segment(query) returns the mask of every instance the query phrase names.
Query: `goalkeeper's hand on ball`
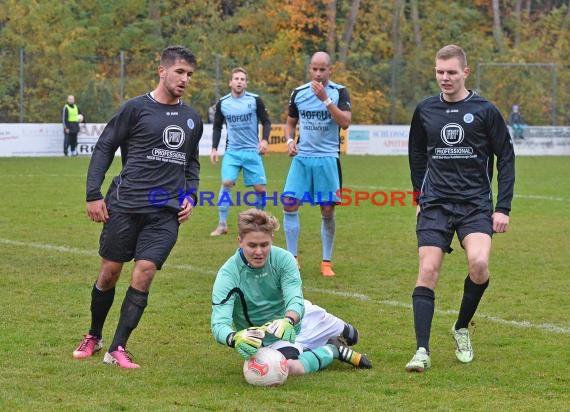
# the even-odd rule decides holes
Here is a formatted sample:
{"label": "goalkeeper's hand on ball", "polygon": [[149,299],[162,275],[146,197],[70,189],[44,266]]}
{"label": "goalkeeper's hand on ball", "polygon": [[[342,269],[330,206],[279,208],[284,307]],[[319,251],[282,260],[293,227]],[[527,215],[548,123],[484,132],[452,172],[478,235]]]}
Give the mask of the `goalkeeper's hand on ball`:
{"label": "goalkeeper's hand on ball", "polygon": [[243,359],[249,359],[256,353],[258,348],[262,345],[262,341],[265,336],[265,332],[262,328],[252,327],[236,332],[233,338],[234,346],[236,350],[240,355]]}
{"label": "goalkeeper's hand on ball", "polygon": [[296,339],[296,332],[292,320],[287,317],[286,318],[278,319],[268,323],[264,325],[268,333],[273,334],[276,338],[294,343]]}

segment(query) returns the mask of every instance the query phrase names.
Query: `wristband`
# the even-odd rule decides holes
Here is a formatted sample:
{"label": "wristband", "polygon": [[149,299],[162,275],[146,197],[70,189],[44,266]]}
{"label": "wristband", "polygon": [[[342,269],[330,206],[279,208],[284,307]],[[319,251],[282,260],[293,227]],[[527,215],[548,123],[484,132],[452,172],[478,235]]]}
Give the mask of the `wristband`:
{"label": "wristband", "polygon": [[332,100],[329,96],[323,103],[328,107],[328,106],[334,102]]}
{"label": "wristband", "polygon": [[226,338],[226,342],[228,346],[234,348],[235,346],[234,335],[235,337],[236,332],[231,332]]}
{"label": "wristband", "polygon": [[288,138],[286,143],[288,146],[290,142],[294,142],[294,139],[290,138]]}
{"label": "wristband", "polygon": [[285,316],[286,319],[290,321],[291,325],[293,325],[294,327],[295,323],[295,319],[294,321],[293,317],[289,316]]}

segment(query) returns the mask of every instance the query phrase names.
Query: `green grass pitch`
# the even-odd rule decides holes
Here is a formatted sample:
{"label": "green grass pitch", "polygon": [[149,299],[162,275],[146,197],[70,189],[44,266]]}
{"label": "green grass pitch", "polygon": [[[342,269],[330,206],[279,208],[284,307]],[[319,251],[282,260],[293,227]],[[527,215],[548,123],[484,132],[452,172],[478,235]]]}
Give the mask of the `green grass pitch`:
{"label": "green grass pitch", "polygon": [[[455,252],[446,257],[436,295],[436,310],[432,331],[432,368],[424,374],[407,374],[403,368],[415,350],[411,300],[417,269],[414,206],[376,206],[369,202],[338,208],[334,258],[335,278],[320,277],[320,216],[317,207],[301,207],[300,259],[306,297],[360,328],[361,341],[355,348],[368,354],[375,368],[360,371],[337,362],[324,372],[290,379],[280,388],[260,388],[247,385],[241,374],[242,359],[233,351],[214,342],[209,329],[211,287],[217,269],[236,248],[235,216],[248,206],[230,208],[231,234],[214,239],[208,235],[217,225],[217,208],[206,206],[197,208],[190,220],[181,227],[179,240],[163,269],[156,275],[145,314],[128,347],[142,368],[131,372],[102,364],[102,353],[84,361],[73,360],[71,353],[88,328],[90,290],[99,268],[98,241],[101,226],[86,219],[84,199],[87,158],[0,158],[0,410],[11,411],[162,411],[217,410],[318,411],[343,410],[366,411],[456,410],[551,411],[567,409],[570,403],[569,354],[570,341],[568,248],[570,185],[568,157],[518,157],[517,178],[510,231],[494,237],[490,285],[474,319],[474,362],[464,366],[455,359],[450,331],[459,303],[466,270],[462,248],[454,241]],[[410,191],[406,157],[343,156],[343,187],[356,191]],[[269,154],[265,159],[270,191],[281,191],[290,159],[283,155]],[[111,341],[132,266],[126,263],[104,333],[107,343]],[[218,193],[219,169],[202,156],[201,190]],[[266,209],[282,220],[281,208],[272,204]],[[117,158],[104,183],[117,173],[119,162]],[[275,243],[284,247],[283,230],[276,234]],[[244,190],[240,180],[236,190]]]}

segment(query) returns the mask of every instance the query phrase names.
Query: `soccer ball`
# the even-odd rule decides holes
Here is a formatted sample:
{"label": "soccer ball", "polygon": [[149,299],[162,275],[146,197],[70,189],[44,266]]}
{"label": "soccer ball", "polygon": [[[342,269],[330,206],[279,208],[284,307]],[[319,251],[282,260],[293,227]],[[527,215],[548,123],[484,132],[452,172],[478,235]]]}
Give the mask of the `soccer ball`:
{"label": "soccer ball", "polygon": [[266,347],[260,347],[254,356],[244,362],[243,371],[245,379],[249,384],[259,386],[278,386],[283,384],[286,380],[288,376],[288,367],[287,360],[281,352],[272,348]]}
{"label": "soccer ball", "polygon": [[83,122],[84,118],[85,117],[81,114],[79,114],[78,117],[78,121],[79,123]]}

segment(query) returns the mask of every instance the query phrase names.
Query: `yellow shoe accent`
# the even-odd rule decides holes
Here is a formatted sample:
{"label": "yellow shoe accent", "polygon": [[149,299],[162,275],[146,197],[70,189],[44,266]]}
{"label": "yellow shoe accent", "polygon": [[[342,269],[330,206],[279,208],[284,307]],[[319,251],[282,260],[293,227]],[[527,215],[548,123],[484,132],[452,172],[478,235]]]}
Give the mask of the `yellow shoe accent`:
{"label": "yellow shoe accent", "polygon": [[330,262],[322,262],[321,265],[321,272],[322,276],[329,277],[335,276],[335,272],[332,269],[332,263]]}

